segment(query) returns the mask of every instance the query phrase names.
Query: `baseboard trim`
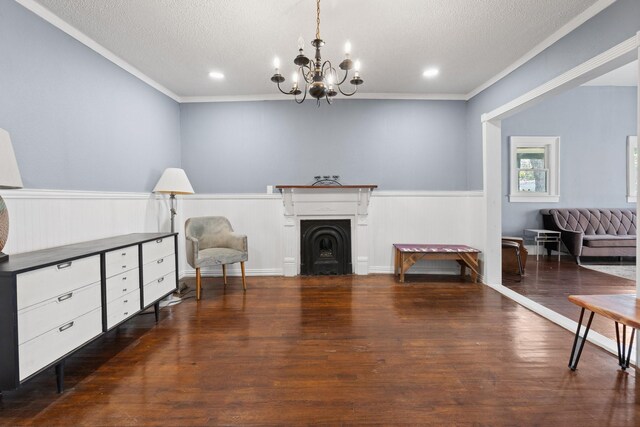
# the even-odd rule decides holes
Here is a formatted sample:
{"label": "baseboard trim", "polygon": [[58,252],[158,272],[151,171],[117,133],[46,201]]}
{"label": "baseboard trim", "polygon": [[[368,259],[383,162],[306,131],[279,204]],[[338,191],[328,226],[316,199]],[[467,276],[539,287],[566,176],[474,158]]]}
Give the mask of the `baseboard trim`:
{"label": "baseboard trim", "polygon": [[[275,268],[267,268],[265,269],[246,269],[245,271],[247,276],[283,276],[283,269]],[[222,277],[222,270],[220,266],[219,268],[213,268],[201,269],[201,275],[204,277]],[[237,268],[236,265],[227,267],[227,276],[236,277],[241,277],[241,270],[239,266]],[[195,269],[185,269],[179,273],[180,278],[192,278],[196,276]]]}

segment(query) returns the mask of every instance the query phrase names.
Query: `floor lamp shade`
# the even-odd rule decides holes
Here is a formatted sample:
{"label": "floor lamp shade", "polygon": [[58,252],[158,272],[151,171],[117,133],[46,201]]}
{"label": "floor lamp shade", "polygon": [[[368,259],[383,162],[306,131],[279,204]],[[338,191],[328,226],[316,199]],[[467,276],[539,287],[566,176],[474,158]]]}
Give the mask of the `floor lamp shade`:
{"label": "floor lamp shade", "polygon": [[166,168],[153,190],[154,193],[181,194],[194,194],[194,191],[184,171],[179,168]]}
{"label": "floor lamp shade", "polygon": [[[6,130],[0,128],[0,189],[9,189],[22,188],[23,185],[9,134]],[[7,241],[9,229],[9,217],[7,208],[4,201],[0,195],[0,262],[6,261],[9,257],[1,252]]]}
{"label": "floor lamp shade", "polygon": [[170,194],[170,200],[171,206],[170,210],[171,218],[171,233],[175,232],[176,201],[175,196],[177,194],[194,194],[194,191],[184,171],[179,168],[167,168],[164,172],[153,190],[154,193],[163,193]]}

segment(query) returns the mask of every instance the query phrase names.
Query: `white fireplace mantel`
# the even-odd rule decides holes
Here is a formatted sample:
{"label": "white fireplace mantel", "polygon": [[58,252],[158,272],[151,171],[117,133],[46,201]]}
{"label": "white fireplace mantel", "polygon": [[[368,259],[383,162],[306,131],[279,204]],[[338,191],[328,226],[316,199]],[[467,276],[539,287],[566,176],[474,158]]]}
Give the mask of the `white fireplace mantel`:
{"label": "white fireplace mantel", "polygon": [[355,274],[362,275],[368,274],[369,265],[368,242],[368,221],[369,205],[371,193],[378,186],[374,185],[313,186],[293,185],[280,185],[275,187],[280,190],[283,196],[284,212],[284,253],[283,270],[285,276],[297,276],[300,272],[300,221],[308,219],[347,219],[351,220],[352,262]]}

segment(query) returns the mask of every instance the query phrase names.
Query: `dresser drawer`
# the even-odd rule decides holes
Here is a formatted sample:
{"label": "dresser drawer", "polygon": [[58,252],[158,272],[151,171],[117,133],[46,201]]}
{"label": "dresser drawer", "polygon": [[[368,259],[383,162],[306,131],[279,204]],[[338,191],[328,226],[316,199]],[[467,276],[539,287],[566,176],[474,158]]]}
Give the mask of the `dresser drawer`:
{"label": "dresser drawer", "polygon": [[138,267],[138,246],[136,245],[105,253],[105,273],[107,278]]}
{"label": "dresser drawer", "polygon": [[106,301],[110,302],[134,290],[139,293],[139,278],[139,269],[136,268],[112,277],[111,277],[106,280]]}
{"label": "dresser drawer", "polygon": [[175,249],[174,236],[167,237],[142,244],[143,258],[143,264],[145,264],[175,253]]}
{"label": "dresser drawer", "polygon": [[108,329],[137,313],[141,310],[140,301],[140,292],[138,288],[136,290],[125,295],[107,304],[107,327]]}
{"label": "dresser drawer", "polygon": [[101,291],[100,282],[99,282],[77,289],[73,291],[50,299],[44,302],[26,308],[18,312],[18,343],[22,344],[56,327],[59,323],[69,321],[89,311],[101,307]]}
{"label": "dresser drawer", "polygon": [[100,259],[99,255],[95,255],[28,272],[17,275],[17,306],[18,310],[28,307],[35,304],[72,291],[78,288],[101,280],[100,269]]}
{"label": "dresser drawer", "polygon": [[149,283],[163,276],[176,269],[175,262],[175,255],[172,254],[163,258],[158,259],[154,261],[143,266],[143,278],[144,284]]}
{"label": "dresser drawer", "polygon": [[147,306],[177,288],[177,283],[175,274],[175,270],[145,285],[143,291],[144,301],[143,306]]}
{"label": "dresser drawer", "polygon": [[53,329],[19,346],[19,378],[22,380],[80,346],[98,335],[102,332],[102,309],[98,308],[68,322],[60,324]]}

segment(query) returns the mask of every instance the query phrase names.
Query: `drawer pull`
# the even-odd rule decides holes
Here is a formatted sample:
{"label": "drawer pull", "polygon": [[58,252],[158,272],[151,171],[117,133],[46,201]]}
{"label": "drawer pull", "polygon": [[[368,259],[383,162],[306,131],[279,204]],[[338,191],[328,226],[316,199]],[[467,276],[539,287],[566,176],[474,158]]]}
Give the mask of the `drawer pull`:
{"label": "drawer pull", "polygon": [[164,262],[164,258],[162,259],[157,260],[157,264],[160,264]]}
{"label": "drawer pull", "polygon": [[128,303],[128,300],[124,300],[123,303],[126,303],[124,304]]}
{"label": "drawer pull", "polygon": [[121,253],[121,256],[126,256],[127,254],[128,253],[125,252]]}
{"label": "drawer pull", "polygon": [[58,264],[57,267],[59,270],[64,269],[70,267],[72,264],[72,262],[65,262],[67,263]]}
{"label": "drawer pull", "polygon": [[69,293],[65,295],[63,295],[59,297],[58,296],[58,301],[61,302],[69,299],[72,298],[73,294],[73,292]]}
{"label": "drawer pull", "polygon": [[127,290],[127,288],[123,288],[122,291],[122,292],[126,292]]}
{"label": "drawer pull", "polygon": [[126,281],[127,280],[127,276],[125,276],[121,278],[123,279],[121,280]]}
{"label": "drawer pull", "polygon": [[157,243],[161,243],[163,241],[162,237],[161,239],[157,239],[156,242]]}
{"label": "drawer pull", "polygon": [[163,277],[159,279],[158,278],[157,283],[160,283],[164,281],[164,277]]}
{"label": "drawer pull", "polygon": [[122,269],[126,269],[127,266],[126,265],[122,265]]}
{"label": "drawer pull", "polygon": [[129,313],[128,312],[124,312],[124,316],[127,316]]}
{"label": "drawer pull", "polygon": [[74,321],[71,321],[71,322],[67,324],[60,327],[59,330],[61,332],[62,332],[74,326]]}

